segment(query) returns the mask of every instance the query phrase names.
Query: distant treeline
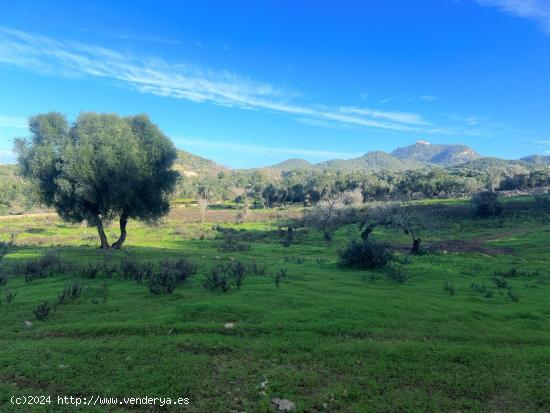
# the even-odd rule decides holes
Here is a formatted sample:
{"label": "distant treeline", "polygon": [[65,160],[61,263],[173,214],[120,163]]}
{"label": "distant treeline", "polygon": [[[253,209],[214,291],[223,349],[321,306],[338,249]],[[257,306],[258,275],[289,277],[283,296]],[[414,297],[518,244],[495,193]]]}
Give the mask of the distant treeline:
{"label": "distant treeline", "polygon": [[359,194],[363,201],[386,199],[415,199],[462,196],[486,190],[522,190],[530,188],[544,187],[550,185],[550,167],[528,167],[517,164],[494,164],[494,162],[480,162],[473,165],[464,165],[446,169],[442,168],[431,168],[402,172],[372,172],[332,170],[328,169],[320,170],[305,169],[279,173],[269,169],[230,171],[222,171],[209,176],[183,178],[177,188],[177,198],[206,198],[212,201],[235,201],[240,204],[246,202],[257,207],[271,207],[277,205],[297,203],[312,204],[327,198],[332,194],[345,192]]}
{"label": "distant treeline", "polygon": [[[205,198],[211,202],[232,201],[258,208],[298,203],[306,205],[312,205],[336,193],[349,193],[358,201],[390,199],[416,199],[463,196],[485,190],[525,190],[531,188],[550,186],[550,167],[529,167],[517,164],[507,164],[479,163],[461,165],[451,168],[432,168],[402,172],[375,172],[303,169],[281,173],[270,169],[242,170],[224,170],[201,174],[197,176],[181,176],[174,195],[175,198],[188,198],[192,199]],[[26,181],[17,175],[15,165],[0,166],[0,211],[16,213],[21,213],[40,206],[36,204],[32,186]]]}

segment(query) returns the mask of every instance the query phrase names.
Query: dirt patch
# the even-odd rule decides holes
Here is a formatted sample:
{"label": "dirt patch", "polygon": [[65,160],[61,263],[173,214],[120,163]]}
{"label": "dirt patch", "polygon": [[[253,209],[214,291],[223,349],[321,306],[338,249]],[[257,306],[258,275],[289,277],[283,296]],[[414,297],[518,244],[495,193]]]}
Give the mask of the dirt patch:
{"label": "dirt patch", "polygon": [[514,249],[510,247],[498,247],[483,245],[483,241],[475,239],[470,239],[468,240],[455,240],[439,242],[426,245],[425,250],[433,252],[446,252],[469,253],[477,253],[491,255],[514,254]]}
{"label": "dirt patch", "polygon": [[[493,241],[519,234],[524,234],[529,232],[531,228],[516,228],[500,232],[497,234],[486,235],[472,238],[448,240],[431,243],[427,242],[421,246],[422,250],[430,252],[444,252],[467,253],[476,253],[492,255],[515,254],[515,250],[510,247],[501,247],[486,245],[487,242]],[[412,245],[399,245],[394,247],[401,251],[409,251]]]}

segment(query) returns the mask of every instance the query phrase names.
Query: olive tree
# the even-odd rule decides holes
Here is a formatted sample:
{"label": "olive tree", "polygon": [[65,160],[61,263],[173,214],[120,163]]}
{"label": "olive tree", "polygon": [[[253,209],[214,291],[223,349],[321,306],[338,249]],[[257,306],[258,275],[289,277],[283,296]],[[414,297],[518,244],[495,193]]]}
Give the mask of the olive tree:
{"label": "olive tree", "polygon": [[323,232],[323,236],[326,241],[331,241],[337,228],[345,222],[349,217],[352,211],[352,209],[345,203],[345,196],[341,193],[337,193],[331,195],[326,199],[320,201],[313,206],[305,210],[304,215],[304,224]]}
{"label": "olive tree", "polygon": [[[129,218],[150,222],[155,221],[169,212],[169,196],[175,187],[178,177],[172,166],[177,156],[175,148],[169,139],[144,115],[122,117],[112,114],[82,113],[71,126],[64,115],[53,112],[34,116],[29,119],[30,138],[16,140],[15,147],[22,176],[30,179],[37,187],[40,200],[46,205],[54,208],[64,221],[77,223],[84,222],[97,227],[102,249],[120,249],[126,238],[126,228]],[[110,247],[104,229],[104,224],[119,218],[120,236]]]}
{"label": "olive tree", "polygon": [[411,254],[417,254],[420,252],[421,234],[426,228],[427,224],[422,215],[416,210],[409,206],[405,206],[398,203],[387,203],[378,209],[377,213],[378,217],[378,222],[382,225],[390,226],[399,230],[403,231],[403,233],[410,236],[412,240]]}

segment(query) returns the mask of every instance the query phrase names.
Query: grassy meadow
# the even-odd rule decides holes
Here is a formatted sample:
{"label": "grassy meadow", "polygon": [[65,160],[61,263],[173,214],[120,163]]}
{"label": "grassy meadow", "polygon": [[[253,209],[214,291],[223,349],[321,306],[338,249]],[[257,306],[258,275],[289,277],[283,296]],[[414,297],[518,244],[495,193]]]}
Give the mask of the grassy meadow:
{"label": "grassy meadow", "polygon": [[[422,235],[423,255],[408,255],[410,240],[404,233],[378,226],[371,235],[397,253],[390,270],[354,270],[337,267],[337,251],[359,235],[357,224],[340,227],[331,243],[317,231],[305,228],[296,229],[293,242],[286,248],[276,222],[281,215],[300,215],[300,210],[252,210],[245,223],[235,224],[236,209],[210,209],[202,225],[197,207],[179,207],[155,227],[131,221],[124,250],[105,253],[99,250],[96,229],[63,223],[53,214],[0,217],[0,240],[16,233],[15,243],[1,262],[8,281],[0,289],[0,411],[106,411],[276,412],[270,400],[275,396],[295,402],[297,412],[550,412],[550,219],[538,211],[529,197],[507,199],[503,214],[488,219],[471,218],[465,200],[425,201],[415,205],[428,217],[429,227]],[[155,262],[184,257],[198,265],[198,272],[180,284],[172,294],[150,295],[146,281],[126,280],[116,271],[110,278],[101,273],[90,279],[81,269],[93,263]],[[71,407],[13,406],[8,399],[13,395],[90,395],[128,397],[190,397],[189,406],[151,408],[104,406]],[[202,284],[214,265],[240,261],[248,268],[242,286],[225,291],[206,289]],[[54,252],[69,268],[29,282],[19,269],[23,263]],[[32,311],[45,300],[54,305],[64,288],[78,280],[83,292],[77,299],[56,307],[46,321],[37,320]],[[226,242],[240,246],[228,251],[216,225],[237,228],[237,236]],[[283,268],[289,274],[276,286],[274,275]],[[118,234],[115,224],[106,231],[111,240]],[[5,296],[9,291],[17,294],[9,304]]]}

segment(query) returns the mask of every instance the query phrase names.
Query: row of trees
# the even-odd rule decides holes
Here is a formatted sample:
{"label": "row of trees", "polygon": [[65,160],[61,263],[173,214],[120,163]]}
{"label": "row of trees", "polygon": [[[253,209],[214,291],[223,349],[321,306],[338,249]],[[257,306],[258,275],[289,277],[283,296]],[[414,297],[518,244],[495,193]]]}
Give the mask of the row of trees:
{"label": "row of trees", "polygon": [[357,171],[348,172],[342,171],[306,169],[277,174],[267,170],[221,172],[216,176],[182,179],[177,189],[178,196],[184,198],[205,198],[222,201],[233,200],[239,203],[248,203],[256,207],[270,207],[298,203],[305,205],[313,205],[321,201],[329,199],[333,194],[344,193],[352,193],[359,194],[363,202],[370,200],[411,199],[446,197],[467,195],[485,190],[498,190],[525,189],[550,185],[550,168],[530,170],[523,167],[516,168],[508,167],[493,168],[479,170],[463,169],[448,170],[441,168],[435,168],[419,171],[372,173]]}

